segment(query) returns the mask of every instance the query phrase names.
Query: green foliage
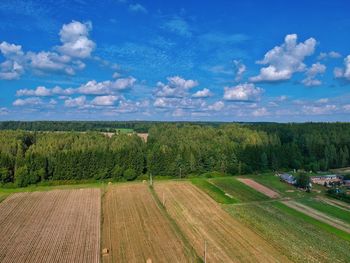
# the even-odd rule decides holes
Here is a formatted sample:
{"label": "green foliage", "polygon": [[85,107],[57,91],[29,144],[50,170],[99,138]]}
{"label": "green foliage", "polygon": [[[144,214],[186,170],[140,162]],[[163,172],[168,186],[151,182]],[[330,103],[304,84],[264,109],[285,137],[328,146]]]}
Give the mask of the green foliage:
{"label": "green foliage", "polygon": [[310,183],[310,177],[305,173],[299,173],[296,178],[296,186],[297,186],[301,188],[308,188]]}
{"label": "green foliage", "polygon": [[20,187],[24,187],[28,185],[30,180],[31,180],[28,175],[28,168],[25,166],[21,166],[16,169],[15,176],[15,181],[16,185]]}
{"label": "green foliage", "polygon": [[127,181],[131,181],[137,178],[137,174],[135,170],[131,168],[129,168],[124,171],[124,176]]}
{"label": "green foliage", "polygon": [[234,199],[225,194],[226,193],[216,186],[210,183],[206,180],[202,179],[192,179],[191,182],[196,186],[202,190],[206,193],[217,202],[223,204],[230,204],[235,203],[238,201]]}

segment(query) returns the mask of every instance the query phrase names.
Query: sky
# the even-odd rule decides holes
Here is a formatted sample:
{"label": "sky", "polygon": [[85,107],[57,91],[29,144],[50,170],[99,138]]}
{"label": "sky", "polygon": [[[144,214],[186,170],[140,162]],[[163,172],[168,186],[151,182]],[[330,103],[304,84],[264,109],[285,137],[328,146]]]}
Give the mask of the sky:
{"label": "sky", "polygon": [[144,0],[103,0],[99,1],[83,0],[1,0],[0,8],[0,120],[149,120],[172,121],[237,121],[260,122],[350,121],[350,4],[348,0],[328,1],[324,0],[294,1],[264,0],[226,1],[222,0],[210,1],[180,0],[176,1]]}

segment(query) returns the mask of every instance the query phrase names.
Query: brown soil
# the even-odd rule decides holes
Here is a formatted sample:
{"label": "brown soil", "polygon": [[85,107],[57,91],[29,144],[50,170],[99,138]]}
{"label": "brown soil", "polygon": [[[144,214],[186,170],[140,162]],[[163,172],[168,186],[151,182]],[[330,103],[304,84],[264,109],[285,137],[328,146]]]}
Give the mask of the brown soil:
{"label": "brown soil", "polygon": [[0,204],[0,262],[99,262],[100,254],[99,242],[100,238],[100,189],[81,189],[79,190],[57,190],[46,192],[20,193],[12,195]]}
{"label": "brown soil", "polygon": [[160,198],[164,193],[167,211],[176,222],[181,230],[185,235],[200,256],[203,257],[205,240],[207,244],[207,262],[289,262],[289,260],[273,247],[265,240],[260,236],[225,212],[219,205],[208,196],[190,183],[184,182],[166,182],[155,184],[155,189]]}
{"label": "brown soil", "polygon": [[246,179],[240,178],[238,180],[247,185],[267,196],[271,198],[277,198],[281,196],[276,192],[268,188],[263,185],[262,185],[251,179]]}
{"label": "brown soil", "polygon": [[108,255],[102,256],[103,262],[145,262],[150,259],[153,262],[189,262],[193,261],[185,254],[185,247],[180,239],[173,230],[169,222],[158,206],[149,190],[147,185],[143,184],[130,184],[119,186],[109,186],[103,200],[103,213],[102,248],[107,248],[109,251]]}

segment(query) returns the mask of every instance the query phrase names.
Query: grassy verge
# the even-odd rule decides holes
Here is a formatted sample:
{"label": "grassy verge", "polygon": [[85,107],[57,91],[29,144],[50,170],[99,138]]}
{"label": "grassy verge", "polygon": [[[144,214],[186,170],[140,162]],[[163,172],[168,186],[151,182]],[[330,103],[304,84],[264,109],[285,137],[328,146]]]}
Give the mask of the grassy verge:
{"label": "grassy verge", "polygon": [[314,209],[324,213],[328,215],[339,219],[350,224],[350,212],[332,205],[326,203],[315,199],[303,199],[298,201]]}
{"label": "grassy verge", "polygon": [[270,198],[250,187],[241,182],[234,178],[216,178],[209,181],[212,182],[212,183],[241,202],[256,201],[269,200]]}
{"label": "grassy verge", "polygon": [[282,211],[288,214],[299,218],[310,224],[314,225],[322,229],[339,237],[345,240],[350,242],[350,234],[347,233],[330,225],[323,222],[317,220],[305,214],[287,206],[279,202],[277,202],[273,205]]}
{"label": "grassy verge", "polygon": [[184,244],[186,252],[189,257],[190,258],[194,259],[194,263],[195,262],[201,263],[204,262],[197,254],[195,250],[185,236],[176,222],[168,213],[160,200],[153,187],[149,186],[149,189],[161,212],[168,220],[172,228],[176,234],[181,240]]}
{"label": "grassy verge", "polygon": [[236,203],[239,201],[226,195],[225,192],[216,186],[210,183],[206,180],[202,179],[191,179],[191,182],[196,186],[206,193],[217,202],[223,204],[231,204]]}

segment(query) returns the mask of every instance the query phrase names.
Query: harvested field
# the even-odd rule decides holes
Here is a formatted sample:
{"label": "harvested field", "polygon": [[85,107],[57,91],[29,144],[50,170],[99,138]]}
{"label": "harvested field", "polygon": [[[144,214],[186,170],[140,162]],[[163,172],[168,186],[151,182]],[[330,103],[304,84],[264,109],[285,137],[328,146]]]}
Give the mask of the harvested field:
{"label": "harvested field", "polygon": [[251,179],[246,179],[240,178],[239,181],[245,184],[263,194],[271,198],[277,198],[281,196],[276,192],[270,189],[265,186],[258,183]]}
{"label": "harvested field", "polygon": [[186,182],[166,182],[164,183],[157,183],[155,186],[156,193],[160,196],[165,195],[166,201],[166,209],[171,216],[176,222],[181,230],[196,250],[198,255],[203,256],[204,242],[207,241],[207,258],[208,262],[289,262],[289,260],[274,248],[265,240],[224,211],[218,204],[200,190],[191,184]]}
{"label": "harvested field", "polygon": [[310,207],[294,201],[282,201],[285,205],[298,211],[306,214],[311,217],[335,227],[348,233],[350,233],[350,225],[341,220],[338,219],[327,215]]}
{"label": "harvested field", "polygon": [[20,193],[11,195],[0,204],[0,262],[99,262],[100,256],[100,248],[99,244],[100,236],[100,189],[81,189],[79,190],[57,190],[45,192]]}
{"label": "harvested field", "polygon": [[154,262],[194,262],[190,255],[186,254],[185,246],[172,228],[170,222],[157,204],[148,188],[146,184],[130,184],[119,186],[112,186],[108,188],[103,201],[103,213],[104,217],[103,222],[102,249],[107,248],[110,252],[102,257],[103,262],[145,262],[150,259]]}

